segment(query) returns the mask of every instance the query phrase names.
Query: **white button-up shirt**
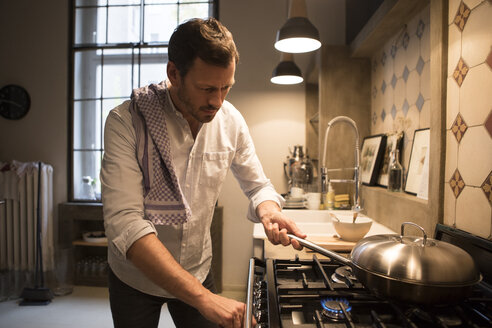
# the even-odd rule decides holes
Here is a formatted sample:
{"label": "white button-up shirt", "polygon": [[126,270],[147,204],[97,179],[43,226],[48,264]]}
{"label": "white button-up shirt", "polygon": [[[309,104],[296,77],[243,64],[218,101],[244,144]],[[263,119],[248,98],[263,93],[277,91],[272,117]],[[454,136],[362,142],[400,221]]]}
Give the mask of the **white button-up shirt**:
{"label": "white button-up shirt", "polygon": [[143,177],[135,156],[136,138],[129,109],[129,101],[125,102],[111,111],[106,121],[104,141],[105,150],[101,172],[102,194],[106,234],[108,238],[108,262],[115,274],[127,284],[143,292],[156,296],[171,297],[173,296],[152,282],[126,258],[126,252],[135,241],[149,233],[156,233],[158,237],[182,267],[203,282],[210,269],[212,253],[211,248],[210,227],[216,202],[227,173],[230,168],[250,202],[246,218],[259,223],[255,208],[263,201],[272,200],[283,206],[284,201],[267,178],[256,155],[253,143],[244,119],[237,109],[226,100],[211,122],[203,124],[194,140],[188,124],[179,111],[175,110],[167,90],[168,104],[164,110],[171,146],[172,157],[181,190],[192,211],[192,219],[181,225],[155,225],[144,219],[143,190]]}

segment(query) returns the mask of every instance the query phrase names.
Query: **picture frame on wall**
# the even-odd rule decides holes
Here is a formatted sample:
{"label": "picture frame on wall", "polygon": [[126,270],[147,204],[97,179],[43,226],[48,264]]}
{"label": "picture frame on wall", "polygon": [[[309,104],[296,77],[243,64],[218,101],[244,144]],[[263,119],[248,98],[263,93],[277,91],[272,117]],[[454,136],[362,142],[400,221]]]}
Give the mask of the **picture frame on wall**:
{"label": "picture frame on wall", "polygon": [[388,170],[390,162],[390,157],[391,151],[399,150],[399,158],[398,158],[401,164],[403,140],[403,132],[402,131],[398,132],[386,133],[386,144],[382,162],[380,168],[377,185],[386,188],[388,185]]}
{"label": "picture frame on wall", "polygon": [[378,180],[378,175],[380,170],[380,166],[382,161],[386,144],[386,134],[380,134],[378,135],[369,136],[364,138],[362,146],[360,162],[361,172],[361,180],[362,184],[372,186],[376,184]]}
{"label": "picture frame on wall", "polygon": [[405,187],[404,191],[415,196],[420,192],[422,185],[427,183],[427,181],[423,181],[424,177],[428,179],[428,166],[425,165],[428,163],[430,136],[430,128],[421,129],[415,130],[412,148],[409,161],[407,174]]}

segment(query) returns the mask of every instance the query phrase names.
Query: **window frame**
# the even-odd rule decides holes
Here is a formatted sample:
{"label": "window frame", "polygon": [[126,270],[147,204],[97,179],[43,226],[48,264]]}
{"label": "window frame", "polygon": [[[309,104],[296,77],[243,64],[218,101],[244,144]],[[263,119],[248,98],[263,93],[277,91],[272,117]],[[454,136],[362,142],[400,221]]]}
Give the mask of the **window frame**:
{"label": "window frame", "polygon": [[[97,151],[102,156],[104,152],[103,146],[101,143],[98,148],[84,149],[78,149],[74,147],[74,117],[75,103],[85,99],[75,99],[75,61],[76,53],[82,51],[91,50],[102,51],[101,60],[104,68],[104,50],[119,49],[127,49],[131,50],[131,54],[121,56],[123,57],[131,56],[131,62],[132,88],[135,85],[133,76],[136,68],[140,69],[142,64],[142,50],[156,48],[168,48],[168,42],[143,42],[143,27],[145,23],[141,10],[140,29],[140,41],[136,42],[118,43],[110,43],[76,44],[76,26],[76,8],[81,8],[76,6],[76,0],[71,0],[69,6],[69,19],[68,68],[68,95],[67,99],[68,105],[68,143],[67,148],[68,155],[67,182],[67,189],[68,201],[73,202],[87,203],[94,202],[98,203],[102,200],[87,200],[75,198],[74,169],[76,151]],[[98,121],[101,125],[104,121],[103,112],[103,104],[104,100],[113,99],[121,99],[121,97],[105,97],[101,89],[101,94],[97,97],[89,99],[100,102],[101,117]],[[219,0],[209,0],[208,2],[212,5],[211,16],[219,19]],[[82,6],[87,8],[98,7],[107,7],[106,15],[108,15],[110,5],[107,2],[105,6],[97,5]],[[179,4],[193,4],[193,1],[185,2],[179,0],[173,1],[178,7],[179,12]],[[104,126],[101,126],[100,135],[101,141],[103,140]],[[140,0],[140,8],[144,7],[144,0]],[[196,4],[202,4],[205,2],[196,2]],[[152,54],[146,56],[151,59]],[[102,74],[101,75],[101,81],[103,81]],[[139,79],[142,74],[138,74]],[[139,80],[136,84],[140,85]]]}

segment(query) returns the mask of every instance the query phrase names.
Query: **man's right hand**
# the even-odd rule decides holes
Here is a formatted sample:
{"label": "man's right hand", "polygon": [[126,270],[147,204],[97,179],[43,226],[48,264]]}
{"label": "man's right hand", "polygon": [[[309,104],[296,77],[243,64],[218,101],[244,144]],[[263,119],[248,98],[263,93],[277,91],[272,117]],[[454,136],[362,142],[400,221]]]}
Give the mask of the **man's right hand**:
{"label": "man's right hand", "polygon": [[[244,319],[246,315],[246,304],[227,298],[221,296],[210,292],[201,297],[200,304],[196,307],[204,317],[213,322],[217,323],[220,327],[229,328],[242,328],[244,324]],[[252,316],[253,321],[252,325],[253,327],[257,324]]]}

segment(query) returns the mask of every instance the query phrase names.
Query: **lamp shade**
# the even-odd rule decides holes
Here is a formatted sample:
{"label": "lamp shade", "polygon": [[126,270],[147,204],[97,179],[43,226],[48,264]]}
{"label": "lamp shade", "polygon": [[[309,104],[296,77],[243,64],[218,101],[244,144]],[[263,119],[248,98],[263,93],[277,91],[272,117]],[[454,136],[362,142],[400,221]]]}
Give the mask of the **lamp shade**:
{"label": "lamp shade", "polygon": [[297,84],[303,82],[303,78],[300,70],[298,66],[292,60],[283,58],[281,62],[276,66],[272,73],[271,82],[275,84],[289,85],[290,84]]}
{"label": "lamp shade", "polygon": [[313,51],[320,48],[321,44],[318,29],[305,17],[290,17],[277,33],[276,41],[274,46],[279,51],[291,53],[301,53]]}

